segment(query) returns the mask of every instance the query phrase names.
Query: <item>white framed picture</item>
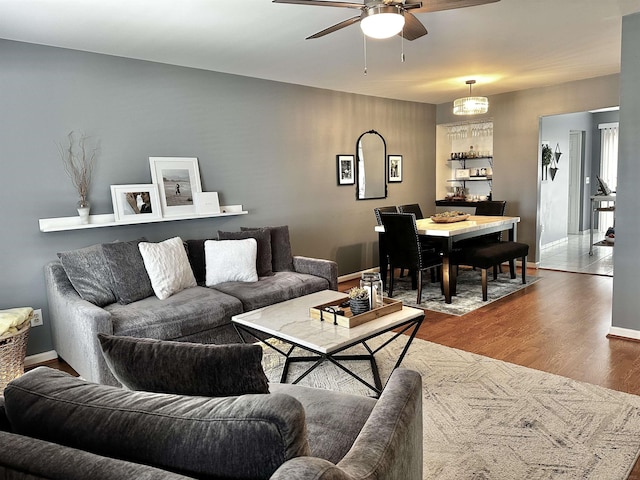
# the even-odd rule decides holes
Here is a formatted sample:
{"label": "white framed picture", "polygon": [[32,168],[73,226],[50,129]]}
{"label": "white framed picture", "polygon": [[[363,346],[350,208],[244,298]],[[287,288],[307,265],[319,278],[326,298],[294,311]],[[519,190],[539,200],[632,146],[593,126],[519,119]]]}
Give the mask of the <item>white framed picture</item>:
{"label": "white framed picture", "polygon": [[197,158],[183,157],[149,157],[152,182],[158,186],[163,216],[176,216],[196,214],[196,207],[193,194],[202,192],[201,182]]}
{"label": "white framed picture", "polygon": [[388,182],[402,182],[402,155],[388,155]]}
{"label": "white framed picture", "polygon": [[111,185],[111,193],[114,212],[114,218],[116,222],[139,223],[154,221],[162,218],[157,185],[153,184],[128,184],[126,185]]}
{"label": "white framed picture", "polygon": [[469,179],[470,177],[470,169],[456,169],[455,174],[455,178],[458,179]]}
{"label": "white framed picture", "polygon": [[217,192],[194,192],[194,200],[196,208],[196,213],[199,215],[211,214],[220,213],[219,197]]}
{"label": "white framed picture", "polygon": [[354,166],[354,155],[336,155],[337,163],[337,181],[338,185],[355,185]]}

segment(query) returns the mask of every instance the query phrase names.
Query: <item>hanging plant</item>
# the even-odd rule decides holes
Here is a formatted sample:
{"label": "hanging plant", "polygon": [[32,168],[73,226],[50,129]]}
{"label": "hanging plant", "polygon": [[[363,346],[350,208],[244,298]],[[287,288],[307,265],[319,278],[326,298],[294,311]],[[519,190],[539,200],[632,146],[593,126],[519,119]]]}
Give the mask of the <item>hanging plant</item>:
{"label": "hanging plant", "polygon": [[543,143],[542,148],[542,165],[546,167],[550,165],[553,156],[553,152],[549,145]]}

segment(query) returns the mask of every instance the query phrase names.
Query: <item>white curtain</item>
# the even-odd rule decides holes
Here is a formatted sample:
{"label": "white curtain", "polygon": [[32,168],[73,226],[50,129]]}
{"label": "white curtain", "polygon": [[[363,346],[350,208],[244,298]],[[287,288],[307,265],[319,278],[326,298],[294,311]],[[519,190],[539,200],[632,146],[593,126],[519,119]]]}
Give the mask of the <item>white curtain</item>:
{"label": "white curtain", "polygon": [[[600,176],[607,184],[612,191],[616,191],[617,183],[618,149],[618,123],[599,124],[601,135],[601,153]],[[614,225],[614,212],[600,212],[599,219],[599,230],[605,231],[610,227]]]}

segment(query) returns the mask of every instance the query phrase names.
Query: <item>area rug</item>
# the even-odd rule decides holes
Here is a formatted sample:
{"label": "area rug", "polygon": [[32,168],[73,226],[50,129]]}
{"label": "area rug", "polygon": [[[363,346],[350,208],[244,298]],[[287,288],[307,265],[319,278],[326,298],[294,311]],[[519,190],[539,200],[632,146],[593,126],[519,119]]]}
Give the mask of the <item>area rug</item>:
{"label": "area rug", "polygon": [[423,282],[422,302],[417,305],[417,290],[411,290],[411,281],[409,276],[394,279],[394,285],[393,298],[401,300],[406,305],[457,316],[461,316],[522,289],[538,281],[540,277],[532,276],[527,276],[527,284],[522,284],[521,274],[514,279],[510,278],[508,271],[499,274],[497,279],[493,281],[491,272],[489,272],[488,291],[488,301],[482,301],[481,270],[461,269],[457,277],[457,295],[452,298],[452,304],[446,304],[439,283]]}
{"label": "area rug", "polygon": [[[424,462],[424,479],[453,480],[573,479],[618,480],[626,479],[640,451],[640,397],[577,381],[416,339],[400,367],[421,372],[423,384]],[[325,363],[299,383],[305,385],[371,396],[371,391],[332,365]],[[376,355],[381,377],[384,384],[403,344],[399,338]],[[271,381],[279,381],[283,363],[282,356],[265,347],[264,364],[266,372]],[[366,362],[350,362],[350,367],[368,381],[372,381]],[[290,376],[302,371],[303,365],[293,364]],[[377,340],[385,341],[386,333]]]}

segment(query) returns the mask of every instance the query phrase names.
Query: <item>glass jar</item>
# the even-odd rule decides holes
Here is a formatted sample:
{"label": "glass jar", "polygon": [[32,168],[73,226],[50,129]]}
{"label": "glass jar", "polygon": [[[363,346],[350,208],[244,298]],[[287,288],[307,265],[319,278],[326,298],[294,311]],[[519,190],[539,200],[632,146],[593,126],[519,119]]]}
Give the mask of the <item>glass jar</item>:
{"label": "glass jar", "polygon": [[383,306],[383,286],[380,273],[376,272],[366,272],[361,275],[360,286],[361,288],[365,288],[369,293],[369,301],[371,309]]}

